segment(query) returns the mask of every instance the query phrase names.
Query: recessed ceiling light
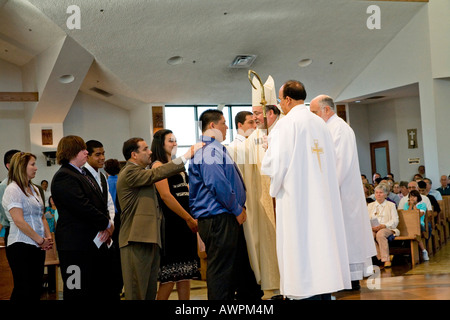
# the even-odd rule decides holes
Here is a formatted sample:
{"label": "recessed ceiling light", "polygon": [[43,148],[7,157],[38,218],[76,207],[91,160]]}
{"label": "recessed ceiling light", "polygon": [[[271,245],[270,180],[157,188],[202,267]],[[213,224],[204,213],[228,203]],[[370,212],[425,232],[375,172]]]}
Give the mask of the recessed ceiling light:
{"label": "recessed ceiling light", "polygon": [[183,61],[183,57],[179,56],[176,56],[169,58],[167,61],[168,64],[171,65],[177,65],[182,63]]}
{"label": "recessed ceiling light", "polygon": [[312,59],[303,59],[299,61],[298,64],[299,67],[305,67],[309,66],[312,62]]}
{"label": "recessed ceiling light", "polygon": [[67,84],[73,82],[75,78],[74,76],[69,74],[70,75],[64,75],[62,76],[58,79],[60,83]]}

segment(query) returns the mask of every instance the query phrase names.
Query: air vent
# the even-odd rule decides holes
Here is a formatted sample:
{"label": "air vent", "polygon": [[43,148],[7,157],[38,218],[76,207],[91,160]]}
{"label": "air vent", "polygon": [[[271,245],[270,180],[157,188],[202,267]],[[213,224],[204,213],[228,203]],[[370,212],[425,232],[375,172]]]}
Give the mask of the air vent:
{"label": "air vent", "polygon": [[385,96],[375,96],[371,97],[365,99],[367,100],[375,100],[385,98]]}
{"label": "air vent", "polygon": [[114,94],[112,94],[106,91],[96,87],[93,87],[89,89],[99,94],[104,96],[105,97],[110,97]]}
{"label": "air vent", "polygon": [[245,68],[250,67],[256,58],[256,55],[239,55],[235,57],[233,61],[229,66],[231,68]]}

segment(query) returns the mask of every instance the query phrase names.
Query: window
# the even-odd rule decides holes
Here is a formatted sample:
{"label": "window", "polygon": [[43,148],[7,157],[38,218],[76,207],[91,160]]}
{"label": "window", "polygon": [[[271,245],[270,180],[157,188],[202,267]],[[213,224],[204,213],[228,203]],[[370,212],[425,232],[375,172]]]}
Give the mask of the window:
{"label": "window", "polygon": [[[178,148],[177,152],[177,156],[183,155],[191,145],[197,142],[201,134],[201,129],[198,128],[198,120],[203,111],[210,109],[217,109],[218,105],[203,105],[199,106],[195,105],[167,105],[164,109],[165,128],[172,130],[177,139]],[[241,111],[252,111],[251,105],[227,105],[222,109],[226,122],[226,123],[229,128],[224,144],[227,144],[234,140],[236,133],[236,129],[234,123],[234,119],[237,113]]]}

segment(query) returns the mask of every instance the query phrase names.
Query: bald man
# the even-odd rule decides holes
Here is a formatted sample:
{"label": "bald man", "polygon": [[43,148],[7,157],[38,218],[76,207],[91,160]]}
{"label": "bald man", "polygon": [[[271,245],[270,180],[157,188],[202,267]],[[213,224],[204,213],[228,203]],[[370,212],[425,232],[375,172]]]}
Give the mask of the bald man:
{"label": "bald man", "polygon": [[360,289],[359,280],[362,280],[364,275],[364,265],[369,263],[372,256],[376,255],[376,249],[373,240],[364,192],[361,186],[361,176],[354,130],[342,119],[335,114],[334,109],[334,103],[331,97],[325,95],[321,95],[310,101],[310,111],[324,120],[332,136],[336,154],[336,166],[346,232],[350,267],[352,284],[352,289]]}

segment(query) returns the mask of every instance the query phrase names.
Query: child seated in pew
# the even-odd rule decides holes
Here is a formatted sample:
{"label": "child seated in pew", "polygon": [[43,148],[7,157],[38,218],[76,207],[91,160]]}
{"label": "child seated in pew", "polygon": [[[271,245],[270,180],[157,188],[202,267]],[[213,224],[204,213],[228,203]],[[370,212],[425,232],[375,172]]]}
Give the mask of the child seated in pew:
{"label": "child seated in pew", "polygon": [[[418,190],[411,190],[409,194],[409,198],[407,202],[405,204],[403,210],[419,210],[420,212],[420,221],[421,229],[422,231],[426,231],[425,220],[425,216],[427,211],[427,207],[425,203],[423,201],[422,203],[422,198]],[[429,258],[428,253],[424,246],[424,245],[422,241],[418,241],[419,246],[422,251],[423,260],[428,262]],[[429,229],[431,229],[431,225],[429,225]],[[428,239],[425,240],[428,241]]]}

